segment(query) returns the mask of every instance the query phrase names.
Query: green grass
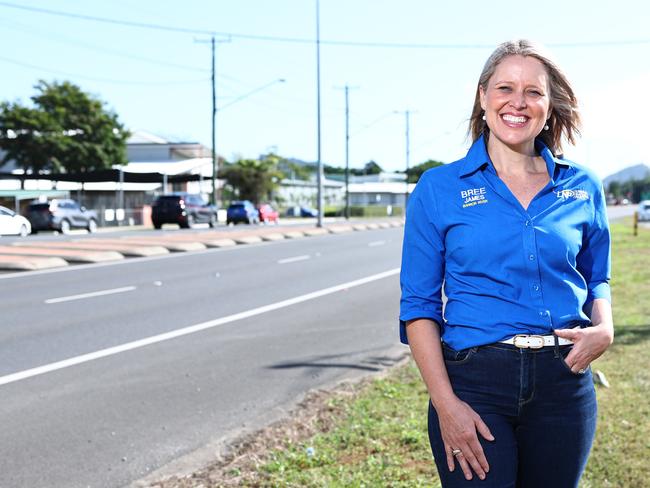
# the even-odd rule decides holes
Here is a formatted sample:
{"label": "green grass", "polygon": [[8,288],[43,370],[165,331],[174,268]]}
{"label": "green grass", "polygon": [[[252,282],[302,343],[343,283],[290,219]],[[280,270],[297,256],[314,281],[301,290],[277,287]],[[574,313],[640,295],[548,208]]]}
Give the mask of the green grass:
{"label": "green grass", "polygon": [[[254,477],[239,481],[244,486],[321,487],[434,487],[439,485],[426,434],[427,395],[413,362],[397,368],[386,377],[372,382],[354,397],[334,396],[330,405],[337,413],[335,422],[322,432],[302,442],[280,441],[280,447],[271,451],[264,462],[256,467]],[[650,398],[650,341],[650,232],[641,230],[638,237],[632,237],[630,225],[612,225],[613,243],[613,276],[612,285],[616,331],[615,344],[592,366],[607,375],[611,388],[597,387],[599,406],[599,425],[593,450],[580,488],[618,487],[637,488],[650,486]]]}
{"label": "green grass", "polygon": [[630,223],[612,225],[613,244],[612,286],[614,318],[616,333],[614,344],[592,367],[604,371],[611,384],[611,389],[598,388],[599,414],[598,430],[592,453],[581,486],[585,488],[616,487],[634,488],[650,486],[650,465],[648,461],[650,448],[650,231],[641,228],[637,237],[632,235]]}

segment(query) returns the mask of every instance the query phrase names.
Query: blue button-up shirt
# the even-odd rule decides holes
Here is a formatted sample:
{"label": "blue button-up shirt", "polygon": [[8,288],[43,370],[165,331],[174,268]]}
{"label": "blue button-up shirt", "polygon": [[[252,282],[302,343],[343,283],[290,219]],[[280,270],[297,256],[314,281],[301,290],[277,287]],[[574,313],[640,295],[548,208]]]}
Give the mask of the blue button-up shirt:
{"label": "blue button-up shirt", "polygon": [[[550,334],[553,329],[571,327],[589,323],[584,307],[597,298],[611,299],[608,281],[610,273],[610,238],[602,185],[596,176],[583,167],[567,160],[556,158],[542,142],[536,141],[536,149],[546,163],[550,179],[525,210],[497,174],[487,152],[485,141],[482,136],[471,147],[466,157],[456,162],[431,169],[424,173],[410,197],[406,217],[401,271],[400,340],[406,344],[405,321],[420,318],[430,318],[440,324],[442,340],[457,350],[495,342],[520,334]],[[442,285],[447,299],[443,317]]]}

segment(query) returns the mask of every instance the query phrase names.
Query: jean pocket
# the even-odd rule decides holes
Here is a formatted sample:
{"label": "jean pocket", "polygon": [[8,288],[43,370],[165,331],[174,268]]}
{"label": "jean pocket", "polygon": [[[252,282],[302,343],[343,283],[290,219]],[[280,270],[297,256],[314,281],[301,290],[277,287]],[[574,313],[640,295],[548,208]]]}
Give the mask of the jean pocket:
{"label": "jean pocket", "polygon": [[580,377],[584,375],[590,369],[590,365],[581,372],[576,372],[578,373],[572,371],[570,366],[566,363],[566,358],[572,350],[573,346],[564,347],[560,348],[559,353],[559,360],[567,371],[573,375]]}
{"label": "jean pocket", "polygon": [[476,347],[460,350],[458,351],[443,343],[442,345],[443,355],[444,360],[446,365],[457,365],[466,364],[477,351]]}

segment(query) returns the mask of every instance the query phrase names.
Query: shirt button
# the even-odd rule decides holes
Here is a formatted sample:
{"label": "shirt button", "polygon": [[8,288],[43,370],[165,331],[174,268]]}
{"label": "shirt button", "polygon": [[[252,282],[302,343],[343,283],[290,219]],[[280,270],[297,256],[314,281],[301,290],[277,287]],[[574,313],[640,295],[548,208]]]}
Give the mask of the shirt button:
{"label": "shirt button", "polygon": [[534,254],[530,254],[529,256],[529,260],[531,261],[535,260],[535,256]]}
{"label": "shirt button", "polygon": [[532,224],[530,220],[528,220],[525,222],[525,226],[529,227]]}
{"label": "shirt button", "polygon": [[540,286],[536,284],[534,286],[533,284],[533,288],[535,291],[539,291],[540,290]]}

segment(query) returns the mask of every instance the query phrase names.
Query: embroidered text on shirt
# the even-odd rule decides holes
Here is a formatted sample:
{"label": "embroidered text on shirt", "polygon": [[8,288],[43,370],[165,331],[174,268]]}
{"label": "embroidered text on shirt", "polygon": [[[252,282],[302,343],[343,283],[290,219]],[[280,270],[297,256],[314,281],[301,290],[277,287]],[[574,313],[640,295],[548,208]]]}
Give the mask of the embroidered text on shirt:
{"label": "embroidered text on shirt", "polygon": [[463,200],[463,208],[488,203],[486,196],[486,189],[487,188],[483,187],[464,190],[463,189],[460,193]]}
{"label": "embroidered text on shirt", "polygon": [[555,192],[558,198],[565,200],[571,199],[571,198],[579,200],[588,200],[590,197],[589,193],[584,190],[576,190],[566,189]]}

